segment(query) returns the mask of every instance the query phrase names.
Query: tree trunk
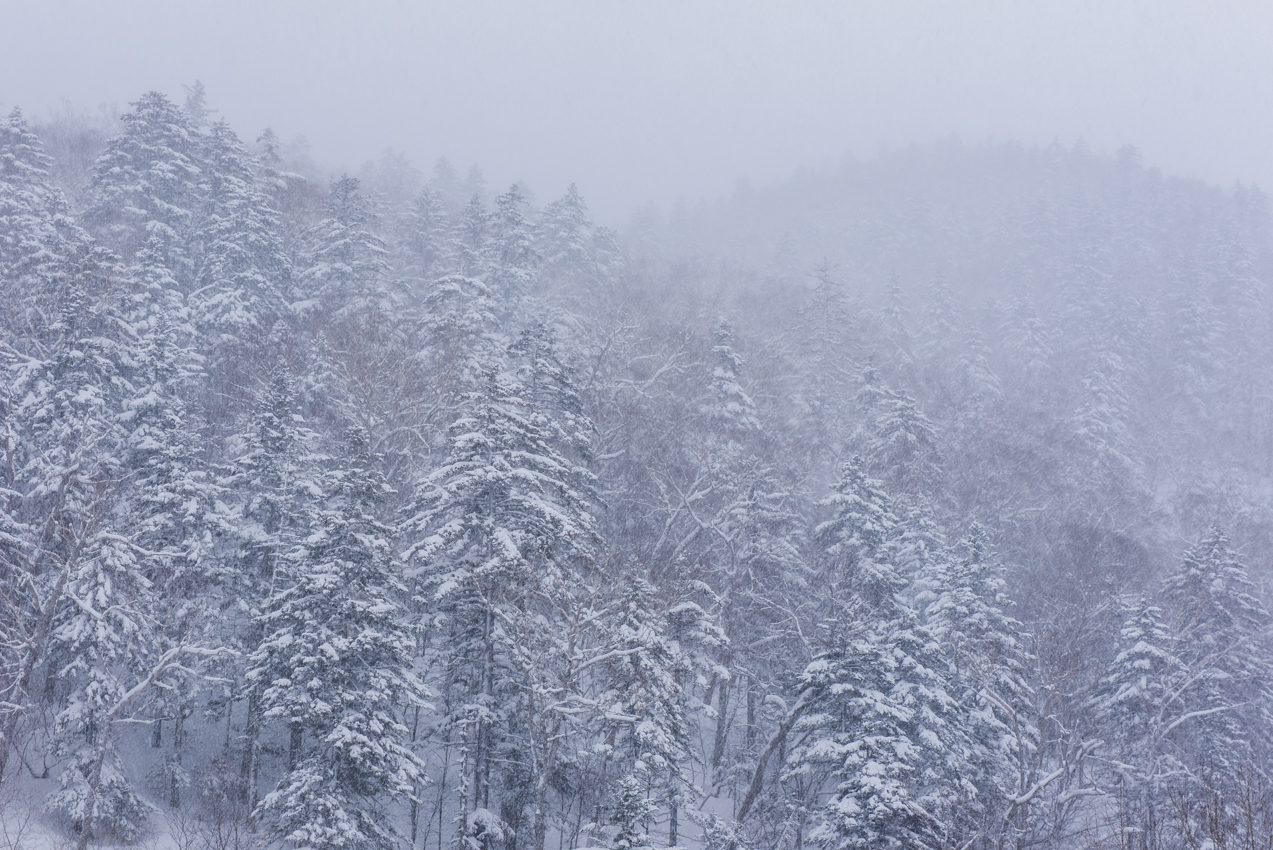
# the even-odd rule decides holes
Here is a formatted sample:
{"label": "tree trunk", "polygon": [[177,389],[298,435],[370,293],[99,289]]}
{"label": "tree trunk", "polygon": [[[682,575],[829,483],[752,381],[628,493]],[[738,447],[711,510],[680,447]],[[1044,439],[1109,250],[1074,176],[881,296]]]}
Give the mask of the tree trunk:
{"label": "tree trunk", "polygon": [[[740,822],[744,820],[762,789],[766,766],[770,758],[777,752],[785,752],[785,739],[804,710],[804,702],[800,699],[781,723],[765,749],[758,758],[750,785],[738,808],[736,818]],[[780,753],[779,764],[785,760]]]}
{"label": "tree trunk", "polygon": [[[0,781],[4,777],[9,755],[16,746],[16,734],[23,712],[24,698],[33,676],[43,656],[51,631],[52,622],[73,566],[77,560],[83,541],[81,540],[64,566],[53,589],[51,589],[40,613],[35,632],[27,646],[21,667],[7,698],[16,707],[8,715],[0,734]],[[54,680],[49,676],[50,683]]]}
{"label": "tree trunk", "polygon": [[302,752],[304,727],[300,722],[294,721],[290,724],[289,746],[288,755],[288,771],[290,772],[295,770],[301,759]]}
{"label": "tree trunk", "polygon": [[494,611],[488,604],[485,612],[484,631],[485,654],[482,681],[482,698],[483,714],[478,720],[477,741],[475,756],[475,782],[474,793],[475,803],[486,809],[490,808],[490,755],[492,732],[485,715],[490,708],[493,697],[493,682],[495,662],[494,627]]}
{"label": "tree trunk", "polygon": [[182,754],[184,734],[184,712],[180,706],[174,719],[174,726],[172,734],[173,746],[172,763],[170,767],[170,796],[169,803],[171,808],[176,809],[181,807]]}
{"label": "tree trunk", "polygon": [[728,680],[722,679],[719,684],[719,692],[715,736],[711,762],[711,766],[713,774],[713,782],[719,781],[718,773],[726,748],[730,689]]}
{"label": "tree trunk", "polygon": [[[420,783],[417,778],[412,784],[412,791],[409,816],[411,829],[410,838],[410,844],[414,848],[418,836],[419,800]],[[417,742],[420,711],[420,707],[415,705],[411,733],[411,741],[413,745]]]}
{"label": "tree trunk", "polygon": [[97,747],[97,755],[87,778],[88,792],[84,811],[85,815],[80,827],[80,833],[76,846],[76,850],[86,850],[94,835],[95,812],[97,795],[100,785],[102,769],[106,755],[106,747],[99,743]]}
{"label": "tree trunk", "polygon": [[246,713],[244,735],[245,741],[240,770],[240,777],[242,784],[242,801],[247,805],[250,821],[259,801],[257,781],[259,769],[259,740],[261,723],[258,691],[254,688],[248,692],[246,703]]}
{"label": "tree trunk", "polygon": [[753,750],[755,745],[756,733],[756,691],[753,681],[749,679],[747,689],[747,722],[745,740],[746,751],[750,754]]}
{"label": "tree trunk", "polygon": [[437,826],[438,850],[442,850],[444,843],[444,803],[449,765],[451,738],[451,730],[448,726],[443,743],[443,760],[439,784],[437,810]]}
{"label": "tree trunk", "polygon": [[[470,767],[472,763],[469,754],[468,740],[469,728],[467,724],[463,728],[461,734],[461,756],[459,768],[459,785],[457,789],[459,797],[459,832],[457,838],[457,848],[468,848],[469,790],[470,784],[468,780]],[[439,814],[439,824],[443,816]],[[474,765],[474,774],[476,769]]]}

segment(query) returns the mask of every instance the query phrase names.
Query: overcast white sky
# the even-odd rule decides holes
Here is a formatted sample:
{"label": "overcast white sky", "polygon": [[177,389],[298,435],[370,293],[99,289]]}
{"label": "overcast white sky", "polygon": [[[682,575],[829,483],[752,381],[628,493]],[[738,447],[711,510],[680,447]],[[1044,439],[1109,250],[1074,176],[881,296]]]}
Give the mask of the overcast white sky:
{"label": "overcast white sky", "polygon": [[762,184],[849,154],[867,158],[881,147],[957,135],[966,141],[1085,142],[1100,152],[1135,143],[1149,165],[1227,185],[1240,178],[1273,189],[1273,2],[1081,2],[946,0],[939,2],[759,2],[747,0],[540,0],[533,2],[382,0],[0,0],[0,106],[42,115],[65,99],[78,106],[125,105],[150,88],[181,98],[183,84],[203,80],[211,103],[247,139],[269,124],[285,139],[303,133],[320,162],[354,168],[392,145],[427,172],[438,155],[448,155],[461,173],[478,161],[496,190],[520,178],[546,201],[574,180],[599,216],[617,224],[638,204],[727,194],[740,176]]}

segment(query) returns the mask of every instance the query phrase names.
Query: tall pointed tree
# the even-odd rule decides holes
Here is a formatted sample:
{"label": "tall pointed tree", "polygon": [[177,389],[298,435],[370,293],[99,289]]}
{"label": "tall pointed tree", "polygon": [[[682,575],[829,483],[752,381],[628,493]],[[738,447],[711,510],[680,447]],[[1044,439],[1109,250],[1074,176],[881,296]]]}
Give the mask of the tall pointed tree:
{"label": "tall pointed tree", "polygon": [[162,242],[170,256],[170,270],[183,292],[189,292],[194,280],[196,258],[192,242],[205,192],[201,138],[185,113],[160,92],[149,92],[133,104],[133,110],[122,117],[124,133],[112,140],[96,164],[91,188],[92,198],[84,219],[93,232],[126,260],[130,259],[152,237]]}
{"label": "tall pointed tree", "polygon": [[411,793],[420,769],[397,711],[426,703],[427,693],[412,672],[411,640],[404,627],[395,600],[403,595],[389,543],[390,529],[375,518],[374,510],[386,493],[364,431],[349,431],[338,465],[325,477],[323,499],[309,533],[287,554],[261,617],[265,638],[250,658],[249,680],[260,685],[262,718],[285,725],[291,734],[287,770],[274,790],[262,800],[256,815],[270,837],[315,850],[397,847],[397,839],[385,816],[385,803]]}
{"label": "tall pointed tree", "polygon": [[204,143],[207,194],[196,237],[200,250],[200,264],[196,271],[198,288],[191,298],[193,321],[218,359],[218,371],[228,368],[226,348],[237,348],[260,341],[285,310],[285,295],[290,287],[291,266],[281,246],[278,217],[251,171],[249,156],[238,138],[223,120],[213,124]]}
{"label": "tall pointed tree", "polygon": [[562,609],[555,601],[569,594],[593,570],[596,534],[591,504],[592,476],[561,453],[550,414],[527,399],[527,387],[508,374],[491,369],[482,387],[468,396],[465,415],[455,422],[449,458],[420,484],[413,513],[402,527],[418,541],[405,553],[414,575],[449,625],[448,689],[452,715],[444,720],[462,740],[460,838],[488,844],[500,828],[492,765],[501,751],[522,746],[514,729],[537,726],[539,709],[527,701],[540,689],[525,684],[557,668],[547,659],[533,669],[526,665],[552,637]]}
{"label": "tall pointed tree", "polygon": [[1187,692],[1189,675],[1173,652],[1175,646],[1160,610],[1143,597],[1133,602],[1120,632],[1116,654],[1096,693],[1095,706],[1112,751],[1107,757],[1117,795],[1120,823],[1134,849],[1157,847],[1162,838],[1167,818],[1166,798],[1172,791],[1179,795],[1188,785],[1182,781],[1187,772],[1180,743],[1192,730],[1179,728],[1181,719],[1189,725],[1177,702],[1182,686]]}
{"label": "tall pointed tree", "polygon": [[1262,756],[1271,742],[1267,733],[1273,707],[1267,651],[1270,619],[1247,572],[1222,531],[1213,527],[1206,537],[1186,553],[1179,566],[1164,581],[1161,596],[1178,650],[1174,653],[1189,672],[1189,688],[1173,696],[1195,716],[1187,733],[1192,740],[1191,757],[1206,760],[1223,770],[1234,772]]}
{"label": "tall pointed tree", "polygon": [[67,276],[72,256],[88,252],[88,236],[72,220],[65,197],[50,181],[49,170],[53,164],[20,111],[16,109],[0,121],[0,294],[7,305],[0,319],[0,329],[6,343],[25,349],[57,320],[58,290]]}
{"label": "tall pointed tree", "polygon": [[383,240],[375,231],[371,207],[356,178],[346,175],[331,181],[323,219],[307,231],[304,267],[299,276],[300,299],[293,305],[293,309],[320,310],[337,321],[356,321],[367,314],[393,310],[393,301],[386,247]]}
{"label": "tall pointed tree", "polygon": [[894,847],[962,841],[968,826],[957,814],[976,795],[969,768],[970,747],[964,715],[951,694],[934,635],[918,619],[901,593],[907,582],[893,562],[899,523],[879,482],[867,478],[856,463],[847,464],[833,494],[825,503],[833,515],[816,530],[827,556],[827,585],[834,589],[828,614],[834,619],[828,647],[806,667],[800,682],[799,712],[793,726],[803,740],[788,757],[787,776],[826,776],[830,794],[811,836],[820,843],[836,848]]}

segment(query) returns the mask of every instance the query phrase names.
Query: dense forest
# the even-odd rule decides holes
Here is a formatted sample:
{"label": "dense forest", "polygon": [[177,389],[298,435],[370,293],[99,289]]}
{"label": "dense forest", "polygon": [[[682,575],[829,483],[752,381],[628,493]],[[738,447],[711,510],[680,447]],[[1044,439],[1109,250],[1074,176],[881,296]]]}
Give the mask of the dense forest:
{"label": "dense forest", "polygon": [[0,847],[161,846],[182,850],[379,850],[945,848],[1266,848],[1273,846],[1273,672],[1266,591],[1273,550],[1273,305],[1269,205],[1259,190],[1172,179],[1142,164],[1137,153],[948,143],[879,153],[694,206],[640,209],[620,232],[597,225],[575,187],[543,204],[518,184],[499,194],[441,161],[425,176],[397,153],[333,179],[268,131],[250,144],[217,119],[195,85],[182,105],[150,92],[118,118],[7,116],[0,130]]}

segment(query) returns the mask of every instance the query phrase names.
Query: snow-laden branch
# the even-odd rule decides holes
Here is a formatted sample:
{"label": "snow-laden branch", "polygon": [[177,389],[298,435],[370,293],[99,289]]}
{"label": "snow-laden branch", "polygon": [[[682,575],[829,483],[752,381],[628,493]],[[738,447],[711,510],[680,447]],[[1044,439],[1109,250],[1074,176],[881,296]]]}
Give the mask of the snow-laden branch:
{"label": "snow-laden branch", "polygon": [[111,532],[103,532],[98,535],[102,539],[124,544],[137,553],[147,557],[163,557],[178,558],[183,557],[186,553],[179,551],[154,551],[146,549],[124,536]]}
{"label": "snow-laden branch", "polygon": [[780,725],[759,757],[748,789],[739,806],[736,818],[739,822],[743,821],[762,790],[765,770],[769,760],[784,742],[797,720],[803,715],[806,704],[805,698],[802,696],[791,709]]}
{"label": "snow-laden branch", "polygon": [[1014,808],[1028,804],[1051,783],[1065,775],[1068,771],[1068,767],[1063,766],[1042,779],[1037,781],[1033,786],[1024,793],[1011,799],[1011,803]]}
{"label": "snow-laden branch", "polygon": [[125,693],[106,714],[107,721],[114,721],[125,707],[152,687],[164,673],[173,668],[193,674],[189,669],[181,666],[178,662],[183,656],[192,655],[204,657],[218,657],[234,653],[226,648],[212,650],[200,647],[177,646],[166,651],[150,671],[148,675]]}
{"label": "snow-laden branch", "polygon": [[579,672],[591,666],[614,658],[629,657],[640,652],[643,648],[637,647],[628,649],[618,649],[610,650],[599,655],[587,659],[579,663],[576,672]]}
{"label": "snow-laden branch", "polygon": [[1164,738],[1177,727],[1183,723],[1193,719],[1236,709],[1241,707],[1245,703],[1238,703],[1238,704],[1219,706],[1208,709],[1196,710],[1182,715],[1166,727],[1159,737]]}

